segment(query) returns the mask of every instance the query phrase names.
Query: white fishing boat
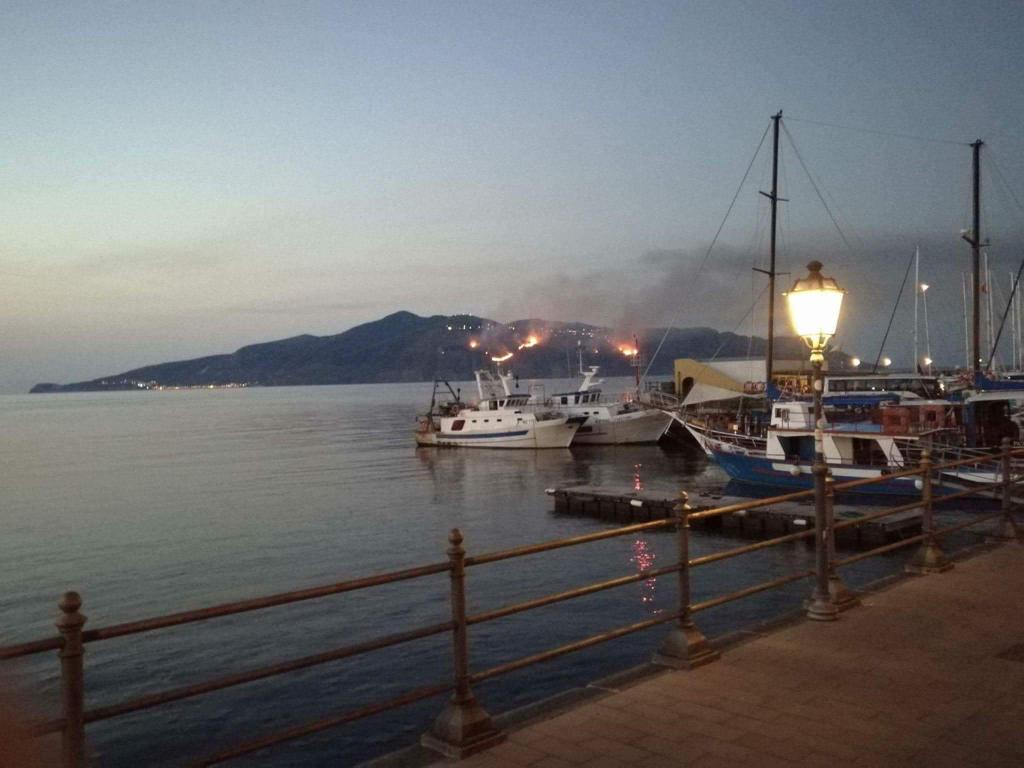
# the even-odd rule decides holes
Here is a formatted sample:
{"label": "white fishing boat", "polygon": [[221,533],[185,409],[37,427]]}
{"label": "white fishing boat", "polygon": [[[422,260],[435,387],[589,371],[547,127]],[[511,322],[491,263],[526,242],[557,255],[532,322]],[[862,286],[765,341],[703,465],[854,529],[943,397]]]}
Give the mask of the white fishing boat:
{"label": "white fishing boat", "polygon": [[575,391],[556,394],[542,402],[544,406],[568,416],[584,419],[573,441],[574,445],[614,445],[656,443],[672,422],[672,415],[659,409],[647,407],[636,400],[606,401],[600,388],[601,380],[597,378],[598,366],[589,366],[586,370],[580,369],[583,376],[581,384]]}
{"label": "white fishing boat", "polygon": [[[522,449],[566,448],[570,445],[582,420],[549,410],[537,410],[530,402],[530,395],[525,393],[512,393],[508,385],[510,377],[499,375],[496,380],[487,370],[475,372],[479,399],[475,405],[466,406],[446,382],[436,382],[430,412],[420,418],[416,436],[417,445],[425,446]],[[453,399],[444,404],[436,402],[440,384],[446,386]]]}

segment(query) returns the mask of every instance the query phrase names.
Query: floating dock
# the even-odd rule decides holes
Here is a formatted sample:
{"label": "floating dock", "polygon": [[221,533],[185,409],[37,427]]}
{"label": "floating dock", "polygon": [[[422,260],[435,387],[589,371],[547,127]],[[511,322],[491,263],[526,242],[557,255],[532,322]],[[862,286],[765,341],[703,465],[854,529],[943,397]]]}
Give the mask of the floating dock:
{"label": "floating dock", "polygon": [[[627,487],[618,488],[582,485],[564,488],[547,489],[546,493],[554,498],[555,513],[593,517],[623,523],[644,522],[672,517],[679,491],[639,490]],[[787,502],[694,521],[694,529],[714,530],[754,538],[768,538],[814,528],[814,503],[809,500],[805,502]],[[921,515],[919,511],[908,511],[836,530],[836,545],[843,547],[877,546],[921,533]],[[709,493],[690,493],[689,504],[694,511],[703,510],[757,500],[748,498]],[[834,514],[837,522],[863,517],[876,509],[870,506],[835,503]]]}

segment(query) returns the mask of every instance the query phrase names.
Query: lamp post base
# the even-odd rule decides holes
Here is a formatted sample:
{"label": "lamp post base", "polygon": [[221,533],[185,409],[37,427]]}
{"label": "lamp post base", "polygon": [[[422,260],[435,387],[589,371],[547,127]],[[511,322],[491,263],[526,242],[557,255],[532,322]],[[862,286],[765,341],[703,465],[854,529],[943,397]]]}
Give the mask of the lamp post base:
{"label": "lamp post base", "polygon": [[831,600],[829,595],[821,595],[816,592],[811,598],[807,605],[806,615],[808,619],[819,621],[834,621],[838,619],[839,609]]}
{"label": "lamp post base", "polygon": [[938,545],[933,541],[925,541],[917,551],[914,556],[904,567],[905,572],[915,574],[932,574],[945,572],[953,568],[953,563],[948,560]]}
{"label": "lamp post base", "polygon": [[692,624],[685,626],[679,626],[673,627],[661,647],[652,657],[652,664],[678,669],[692,669],[717,660],[720,656],[720,652],[710,647],[705,636]]}
{"label": "lamp post base", "polygon": [[421,736],[421,745],[451,758],[460,759],[495,745],[505,740],[506,734],[496,727],[488,714],[478,703],[473,696],[460,701],[453,697],[435,721],[430,731]]}

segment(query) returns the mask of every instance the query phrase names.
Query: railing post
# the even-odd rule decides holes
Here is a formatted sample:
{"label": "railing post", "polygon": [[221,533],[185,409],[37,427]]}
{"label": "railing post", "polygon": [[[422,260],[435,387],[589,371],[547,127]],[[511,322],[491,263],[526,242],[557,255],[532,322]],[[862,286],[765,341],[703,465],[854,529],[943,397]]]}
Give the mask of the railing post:
{"label": "railing post", "polygon": [[832,602],[840,612],[847,610],[860,604],[859,598],[847,588],[836,568],[836,545],[834,507],[834,479],[830,471],[825,478],[825,489],[826,523],[829,534],[827,555],[828,561],[828,588]]}
{"label": "railing post", "polygon": [[55,624],[62,637],[63,643],[59,653],[61,664],[61,702],[64,725],[62,731],[62,768],[82,768],[85,764],[84,703],[84,684],[82,628],[87,618],[79,612],[82,602],[80,595],[72,590],[63,594],[58,604],[61,614]]}
{"label": "railing post", "polygon": [[1023,541],[1020,530],[1016,524],[1012,512],[1012,490],[1013,486],[1012,469],[1012,440],[1008,437],[1003,437],[1001,443],[1001,470],[1002,488],[1001,507],[1003,515],[991,537],[1000,540],[1012,540]]}
{"label": "railing post", "polygon": [[837,618],[838,610],[832,599],[829,586],[829,543],[831,535],[831,529],[826,511],[826,478],[828,470],[823,458],[817,452],[812,469],[814,484],[815,514],[815,552],[816,556],[815,585],[811,598],[807,606],[807,618],[818,621],[832,621]]}
{"label": "railing post", "polygon": [[926,537],[911,560],[905,566],[905,571],[918,574],[939,573],[952,569],[954,564],[946,558],[935,536],[933,510],[932,463],[929,449],[922,450],[919,467],[920,471],[920,484],[922,504],[921,510],[922,518],[922,530]]}
{"label": "railing post", "polygon": [[449,547],[447,551],[451,565],[450,576],[451,583],[450,594],[453,629],[453,661],[455,690],[445,708],[435,721],[430,731],[421,737],[421,745],[453,758],[460,759],[489,747],[504,740],[505,736],[494,724],[488,714],[477,702],[471,690],[469,679],[468,635],[465,590],[465,551],[462,546],[463,538],[459,529],[452,529],[449,535]]}
{"label": "railing post", "polygon": [[691,600],[689,574],[689,526],[688,517],[690,508],[687,503],[688,497],[685,492],[679,492],[680,499],[673,509],[677,530],[678,561],[680,565],[678,573],[679,608],[680,616],[660,648],[653,656],[652,663],[679,669],[691,669],[718,659],[721,654],[717,651],[709,647],[706,638],[696,627],[692,620],[690,609]]}

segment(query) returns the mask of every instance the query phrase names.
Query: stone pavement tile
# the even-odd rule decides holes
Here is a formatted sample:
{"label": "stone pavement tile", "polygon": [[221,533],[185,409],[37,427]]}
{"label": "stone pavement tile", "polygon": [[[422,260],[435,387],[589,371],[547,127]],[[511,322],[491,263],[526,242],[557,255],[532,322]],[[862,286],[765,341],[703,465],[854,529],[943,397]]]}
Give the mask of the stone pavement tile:
{"label": "stone pavement tile", "polygon": [[[640,742],[649,735],[649,731],[636,727],[637,723],[630,721],[624,722],[592,719],[574,732],[565,733],[565,739],[577,743],[590,745],[594,739],[605,738],[613,738],[624,744],[630,744]],[[661,728],[666,727],[661,723]]]}
{"label": "stone pavement tile", "polygon": [[933,766],[954,768],[961,766],[968,768],[994,768],[1014,766],[1018,768],[1021,764],[1021,754],[1001,754],[984,748],[966,747],[941,739],[936,739],[932,744],[914,754],[910,762],[913,766]]}
{"label": "stone pavement tile", "polygon": [[599,756],[596,750],[591,749],[590,747],[549,736],[544,739],[531,744],[532,748],[539,750],[547,756],[556,757],[572,764],[585,764],[588,760]]}
{"label": "stone pavement tile", "polygon": [[[530,746],[511,741],[507,741],[482,754],[481,757],[485,756],[501,761],[504,765],[515,766],[531,766],[538,762],[545,757],[545,753]],[[474,762],[473,768],[479,768]]]}
{"label": "stone pavement tile", "polygon": [[653,722],[676,723],[681,719],[679,713],[671,711],[668,707],[662,704],[651,704],[640,702],[633,707],[631,712],[635,719],[639,721]]}
{"label": "stone pavement tile", "polygon": [[587,768],[631,768],[636,764],[608,756],[599,756],[587,762]]}
{"label": "stone pavement tile", "polygon": [[650,754],[663,757],[676,758],[687,761],[695,759],[706,753],[697,745],[689,745],[680,741],[657,737],[651,737],[641,744],[642,749]]}
{"label": "stone pavement tile", "polygon": [[752,750],[741,745],[720,740],[711,736],[693,735],[684,742],[684,746],[712,755],[740,760],[752,758],[756,753]]}
{"label": "stone pavement tile", "polygon": [[548,734],[543,731],[537,730],[531,726],[512,731],[508,735],[508,741],[521,744],[531,745],[537,742],[548,738]]}
{"label": "stone pavement tile", "polygon": [[752,750],[762,757],[771,757],[795,761],[806,752],[806,747],[793,741],[769,735],[753,732],[745,732],[737,739],[736,743]]}
{"label": "stone pavement tile", "polygon": [[683,701],[672,705],[667,709],[678,716],[683,722],[694,721],[705,723],[722,723],[731,718],[731,713],[720,708],[722,704],[721,697],[714,701],[714,706],[693,701]]}
{"label": "stone pavement tile", "polygon": [[658,755],[650,755],[637,765],[643,768],[685,768],[690,765],[690,762],[686,761],[681,758]]}
{"label": "stone pavement tile", "polygon": [[536,763],[530,768],[575,768],[576,764],[564,760],[556,757],[549,756]]}
{"label": "stone pavement tile", "polygon": [[588,747],[594,750],[602,757],[609,757],[627,763],[637,761],[651,754],[637,745],[624,744],[611,738],[597,738],[588,743]]}

